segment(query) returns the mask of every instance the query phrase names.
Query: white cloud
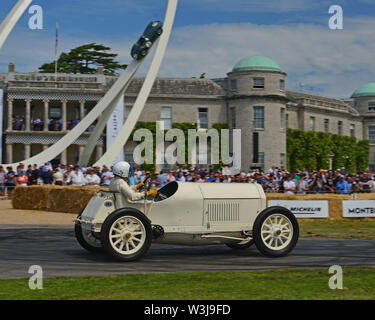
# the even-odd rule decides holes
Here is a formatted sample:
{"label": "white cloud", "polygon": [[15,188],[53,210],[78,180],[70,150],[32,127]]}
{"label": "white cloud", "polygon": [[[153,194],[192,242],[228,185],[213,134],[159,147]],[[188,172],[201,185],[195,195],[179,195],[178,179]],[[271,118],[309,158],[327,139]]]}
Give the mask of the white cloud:
{"label": "white cloud", "polygon": [[[216,24],[175,28],[159,76],[166,77],[197,77],[204,71],[209,78],[224,77],[239,60],[249,55],[261,54],[273,58],[288,75],[287,84],[288,89],[299,89],[299,83],[303,83],[306,89],[326,95],[338,97],[349,97],[355,89],[365,83],[375,80],[375,63],[374,59],[375,45],[375,20],[367,18],[357,18],[355,19],[345,19],[344,30],[336,31],[329,30],[328,26],[309,24],[271,25],[257,25],[249,23],[237,24]],[[42,63],[52,61],[54,52],[54,36],[46,33],[21,32],[17,31],[8,41],[0,54],[1,72],[5,72],[7,63],[11,61],[15,63],[18,71],[35,71]],[[122,38],[99,38],[94,35],[85,39],[70,37],[60,37],[60,49],[66,51],[83,43],[96,42],[110,46],[114,52],[119,53],[119,58],[122,63],[130,62],[130,47],[136,39]],[[139,74],[144,75],[150,60],[149,58]]]}
{"label": "white cloud", "polygon": [[302,11],[307,10],[311,10],[317,8],[325,8],[329,6],[332,2],[328,0],[281,0],[234,0],[230,1],[226,0],[185,0],[191,5],[198,5],[203,10],[210,10],[230,12],[292,12]]}
{"label": "white cloud", "polygon": [[304,83],[306,87],[313,87],[318,92],[332,96],[347,97],[359,86],[366,82],[375,80],[375,62],[373,58],[375,50],[375,21],[368,19],[356,19],[346,19],[345,29],[341,31],[330,31],[328,27],[308,24],[286,25],[256,25],[248,23],[220,25],[193,26],[176,29],[174,34],[161,72],[162,76],[172,75],[181,77],[192,76],[198,76],[205,71],[208,77],[222,77],[233,68],[236,62],[249,55],[262,54],[274,59],[288,75],[289,88],[297,89],[300,82]]}

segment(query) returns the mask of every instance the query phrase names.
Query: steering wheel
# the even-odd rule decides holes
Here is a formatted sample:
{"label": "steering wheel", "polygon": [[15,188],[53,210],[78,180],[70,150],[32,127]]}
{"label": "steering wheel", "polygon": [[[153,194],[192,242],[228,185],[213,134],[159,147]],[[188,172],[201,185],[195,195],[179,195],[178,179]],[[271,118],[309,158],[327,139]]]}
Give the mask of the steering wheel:
{"label": "steering wheel", "polygon": [[150,177],[146,178],[144,181],[144,185],[145,185],[144,187],[146,192],[150,191],[150,190],[152,186],[152,178]]}

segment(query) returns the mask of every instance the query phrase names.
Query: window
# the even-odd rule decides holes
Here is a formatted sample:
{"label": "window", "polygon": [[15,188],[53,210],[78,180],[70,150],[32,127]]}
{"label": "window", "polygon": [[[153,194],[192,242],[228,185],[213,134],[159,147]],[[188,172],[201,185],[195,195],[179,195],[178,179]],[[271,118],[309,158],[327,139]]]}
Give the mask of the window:
{"label": "window", "polygon": [[237,80],[231,80],[231,90],[233,91],[237,91]]}
{"label": "window", "polygon": [[265,156],[264,152],[259,152],[258,155],[258,164],[262,171],[264,171],[265,157]]}
{"label": "window", "polygon": [[208,129],[208,109],[206,108],[199,108],[198,111],[198,129]]}
{"label": "window", "polygon": [[264,78],[253,78],[253,88],[258,89],[264,89],[265,85],[265,83]]}
{"label": "window", "polygon": [[162,107],[161,110],[161,121],[162,121],[164,125],[164,129],[171,129],[172,127],[172,108],[170,107]]}
{"label": "window", "polygon": [[310,131],[315,131],[315,117],[310,117],[309,130]]}
{"label": "window", "polygon": [[369,102],[368,105],[368,111],[372,112],[375,111],[375,102]]}
{"label": "window", "polygon": [[281,153],[280,156],[280,165],[281,167],[285,167],[285,153]]}
{"label": "window", "polygon": [[324,119],[324,132],[329,132],[329,119]]}
{"label": "window", "polygon": [[338,121],[338,134],[341,135],[343,134],[343,122],[342,121]]}
{"label": "window", "polygon": [[128,117],[132,109],[132,106],[130,105],[126,105],[124,111],[124,119],[125,121]]}
{"label": "window", "polygon": [[280,80],[280,89],[281,91],[285,91],[285,80]]}
{"label": "window", "polygon": [[257,129],[264,129],[264,107],[262,106],[255,106],[253,109],[253,118],[254,128]]}
{"label": "window", "polygon": [[370,144],[375,144],[375,126],[369,126],[368,129],[368,138],[370,142]]}
{"label": "window", "polygon": [[53,118],[61,118],[62,114],[61,116],[61,107],[57,106],[58,107],[52,107],[54,106],[50,107],[50,117]]}
{"label": "window", "polygon": [[286,130],[286,114],[285,110],[286,112],[285,108],[281,108],[280,111],[280,122],[281,120],[280,128],[284,130],[285,128]]}
{"label": "window", "polygon": [[231,123],[231,127],[232,129],[236,128],[236,109],[237,108],[234,107],[230,108]]}
{"label": "window", "polygon": [[354,124],[350,124],[350,135],[351,137],[355,137],[355,125]]}
{"label": "window", "polygon": [[289,128],[289,115],[290,114],[286,113],[286,122],[285,120],[286,124],[286,128]]}

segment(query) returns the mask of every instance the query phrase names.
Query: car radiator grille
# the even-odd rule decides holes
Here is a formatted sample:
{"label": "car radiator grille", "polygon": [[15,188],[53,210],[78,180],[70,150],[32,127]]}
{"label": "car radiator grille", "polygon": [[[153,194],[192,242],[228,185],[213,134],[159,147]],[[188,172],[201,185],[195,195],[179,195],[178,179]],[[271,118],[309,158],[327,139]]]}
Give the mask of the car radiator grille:
{"label": "car radiator grille", "polygon": [[225,201],[225,202],[212,201],[207,203],[208,221],[212,222],[227,221],[239,221],[239,203],[237,202],[229,202]]}

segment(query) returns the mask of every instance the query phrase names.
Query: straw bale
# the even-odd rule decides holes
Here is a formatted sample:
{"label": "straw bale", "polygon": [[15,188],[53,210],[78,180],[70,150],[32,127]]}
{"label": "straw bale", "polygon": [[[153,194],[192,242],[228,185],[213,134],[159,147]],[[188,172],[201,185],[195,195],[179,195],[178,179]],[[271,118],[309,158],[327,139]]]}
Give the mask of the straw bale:
{"label": "straw bale", "polygon": [[32,186],[28,187],[20,187],[16,188],[12,196],[12,204],[14,209],[37,210],[55,212],[73,213],[78,214],[84,209],[96,191],[107,188],[99,187],[86,187],[64,186]]}
{"label": "straw bale", "polygon": [[32,186],[28,187],[16,187],[12,194],[12,205],[14,209],[37,210],[47,210],[48,206],[47,201],[48,203],[48,195],[50,191],[50,187],[46,186]]}

